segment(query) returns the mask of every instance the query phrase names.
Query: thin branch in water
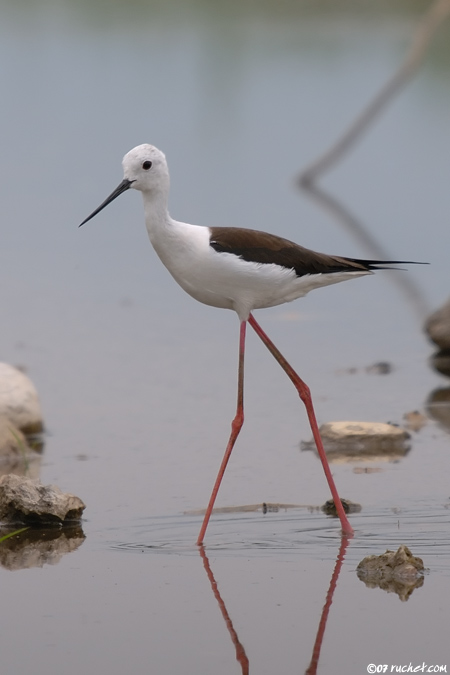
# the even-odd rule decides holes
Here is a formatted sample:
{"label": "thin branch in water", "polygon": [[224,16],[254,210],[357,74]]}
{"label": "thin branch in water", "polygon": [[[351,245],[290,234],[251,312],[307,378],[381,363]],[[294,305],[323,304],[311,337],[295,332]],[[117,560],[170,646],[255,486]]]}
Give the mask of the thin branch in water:
{"label": "thin branch in water", "polygon": [[422,19],[413,37],[411,46],[401,66],[387,82],[371,102],[354,121],[347,130],[329,150],[303,170],[298,179],[300,184],[305,187],[311,185],[319,175],[330,169],[357,140],[372,121],[418,70],[422,62],[427,49],[437,29],[450,13],[450,0],[437,0]]}
{"label": "thin branch in water", "polygon": [[[309,197],[313,199],[317,204],[329,212],[368,252],[371,258],[389,260],[392,256],[354,215],[340,202],[333,196],[326,192],[315,183],[304,187]],[[414,310],[420,322],[430,313],[429,303],[421,289],[409,275],[395,274],[390,277],[391,282],[398,286]]]}

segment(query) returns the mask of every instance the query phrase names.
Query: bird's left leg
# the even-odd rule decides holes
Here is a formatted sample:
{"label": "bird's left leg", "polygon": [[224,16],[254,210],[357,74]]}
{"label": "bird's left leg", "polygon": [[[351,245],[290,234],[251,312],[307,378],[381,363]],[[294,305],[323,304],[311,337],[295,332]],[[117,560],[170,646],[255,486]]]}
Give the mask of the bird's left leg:
{"label": "bird's left leg", "polygon": [[316,419],[309,388],[297,374],[266,334],[254,318],[252,314],[250,314],[248,321],[257,334],[292,381],[297,390],[299,395],[305,406],[316,445],[333,498],[341,524],[343,533],[348,535],[353,534],[353,530],[347,518],[335,485],[323,445]]}
{"label": "bird's left leg", "polygon": [[220,468],[213,489],[208,505],[200,532],[197,541],[197,545],[201,545],[203,540],[224,473],[236,440],[242,427],[244,421],[243,398],[244,370],[245,339],[246,333],[246,322],[244,319],[240,325],[239,355],[238,376],[238,386],[237,407],[236,414],[232,422],[232,427],[230,436]]}

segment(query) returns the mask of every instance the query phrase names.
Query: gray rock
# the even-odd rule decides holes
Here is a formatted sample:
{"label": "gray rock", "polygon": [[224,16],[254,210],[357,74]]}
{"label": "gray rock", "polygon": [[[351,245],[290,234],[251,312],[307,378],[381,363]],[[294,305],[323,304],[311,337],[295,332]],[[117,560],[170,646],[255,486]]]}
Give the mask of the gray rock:
{"label": "gray rock", "polygon": [[427,320],[425,324],[425,330],[432,341],[444,351],[450,351],[450,298],[443,306],[432,314]]}
{"label": "gray rock", "polygon": [[36,526],[47,524],[60,525],[79,521],[85,508],[85,504],[77,496],[67,493],[63,493],[56,485],[43,486],[37,481],[11,474],[0,477],[0,521],[4,523],[24,524]]}
{"label": "gray rock", "polygon": [[43,423],[41,410],[37,392],[31,380],[21,371],[6,363],[0,362],[0,415],[7,417],[15,426],[26,434],[37,433],[43,431]]}

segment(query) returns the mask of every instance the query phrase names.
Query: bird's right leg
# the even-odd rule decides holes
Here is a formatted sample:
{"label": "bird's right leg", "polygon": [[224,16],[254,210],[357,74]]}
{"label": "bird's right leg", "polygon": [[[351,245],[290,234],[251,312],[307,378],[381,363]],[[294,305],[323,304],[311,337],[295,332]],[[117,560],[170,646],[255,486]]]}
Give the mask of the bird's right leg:
{"label": "bird's right leg", "polygon": [[353,535],[353,529],[348,520],[334,482],[323,445],[316,419],[315,413],[309,388],[303,380],[298,375],[277,348],[254,318],[251,313],[248,322],[286,373],[296,388],[299,395],[305,406],[307,414],[317,449],[323,468],[334,502],[341,523],[343,535]]}
{"label": "bird's right leg", "polygon": [[246,329],[246,321],[242,321],[240,325],[239,357],[238,374],[238,386],[237,407],[236,414],[232,422],[232,427],[230,436],[220,468],[213,489],[208,505],[200,532],[197,541],[197,545],[202,545],[208,524],[226,467],[236,440],[242,427],[244,421],[243,398],[244,366],[245,343]]}

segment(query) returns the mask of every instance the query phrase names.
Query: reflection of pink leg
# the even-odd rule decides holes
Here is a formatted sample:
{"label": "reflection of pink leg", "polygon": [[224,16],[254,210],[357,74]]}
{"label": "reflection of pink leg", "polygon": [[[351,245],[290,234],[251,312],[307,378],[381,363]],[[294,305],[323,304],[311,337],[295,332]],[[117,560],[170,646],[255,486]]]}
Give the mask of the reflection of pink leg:
{"label": "reflection of pink leg", "polygon": [[232,428],[231,433],[221,465],[217,476],[199,535],[197,541],[197,545],[202,545],[208,524],[222,479],[233,448],[244,421],[243,400],[244,361],[246,326],[246,321],[242,321],[240,325],[239,359],[238,374],[238,386],[237,409],[235,417],[232,423]]}
{"label": "reflection of pink leg", "polygon": [[316,675],[323,639],[329,612],[340,571],[342,566],[349,541],[352,537],[342,536],[340,547],[335,566],[330,583],[318,628],[312,656],[310,664],[308,668],[305,672],[305,675]]}
{"label": "reflection of pink leg", "polygon": [[320,434],[316,419],[309,388],[301,379],[286,360],[256,321],[251,313],[248,320],[249,323],[284,370],[293,383],[297,390],[301,399],[305,405],[311,428],[316,445],[340,520],[342,528],[343,534],[353,534],[353,530],[346,516],[333,479]]}
{"label": "reflection of pink leg", "polygon": [[218,604],[236,650],[236,660],[240,663],[243,675],[248,675],[249,671],[249,661],[246,655],[244,647],[240,642],[237,634],[234,628],[230,617],[228,613],[224,602],[219,592],[218,587],[213,574],[203,546],[201,544],[199,547],[200,554],[202,558],[204,567],[211,585],[213,592]]}

